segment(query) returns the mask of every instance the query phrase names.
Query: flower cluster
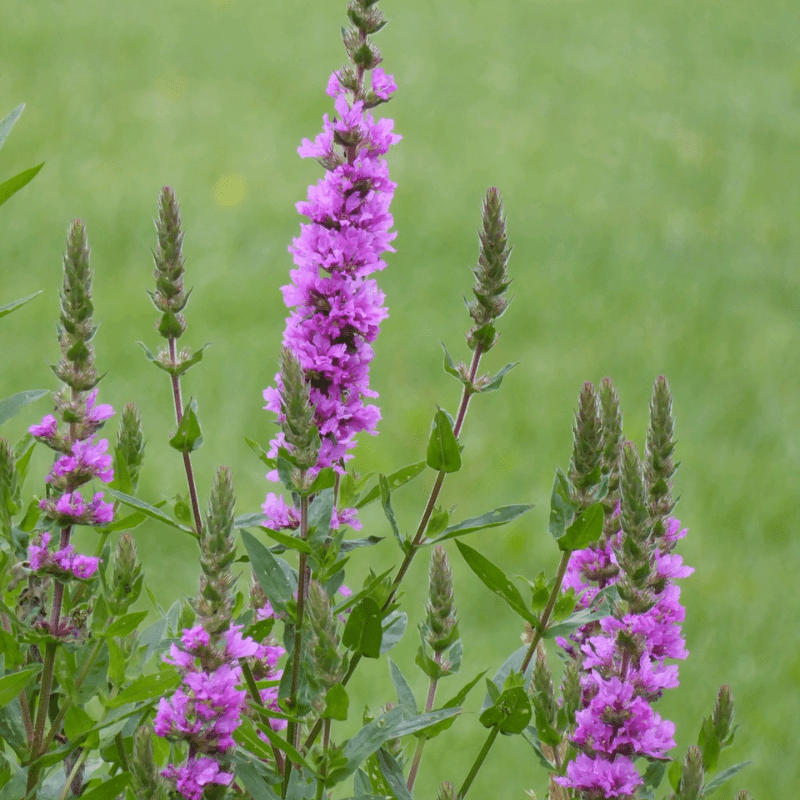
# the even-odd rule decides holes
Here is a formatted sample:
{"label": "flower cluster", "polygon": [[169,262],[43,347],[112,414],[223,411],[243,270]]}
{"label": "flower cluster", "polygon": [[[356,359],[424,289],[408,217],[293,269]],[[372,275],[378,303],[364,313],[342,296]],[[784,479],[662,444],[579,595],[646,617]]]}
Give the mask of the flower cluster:
{"label": "flower cluster", "polygon": [[[230,785],[234,774],[225,770],[219,759],[229,753],[236,746],[232,735],[239,725],[246,706],[246,691],[240,687],[243,681],[239,659],[252,660],[254,673],[259,678],[280,678],[280,672],[275,667],[284,649],[269,643],[261,644],[241,634],[242,626],[233,625],[219,637],[211,636],[200,624],[183,631],[180,645],[173,644],[165,660],[178,668],[183,678],[182,684],[169,699],[160,700],[154,723],[154,732],[159,736],[184,740],[189,744],[190,755],[186,762],[178,766],[170,764],[162,774],[175,782],[177,790],[189,800],[201,800],[205,785],[214,784]],[[261,697],[266,706],[277,707],[277,686],[261,690]],[[265,609],[258,617],[266,619],[270,610]],[[274,728],[279,729],[284,721],[274,720]]]}
{"label": "flower cluster", "polygon": [[[299,360],[310,388],[310,398],[315,410],[314,419],[321,441],[315,470],[330,466],[341,472],[360,431],[375,434],[380,411],[365,399],[378,396],[369,386],[369,365],[374,355],[371,345],[378,335],[380,323],[386,318],[384,295],[370,275],[386,266],[382,258],[396,234],[389,231],[394,221],[388,210],[396,184],[390,181],[384,153],[402,137],[392,133],[392,119],[374,119],[368,108],[388,99],[397,86],[378,66],[372,73],[372,89],[366,96],[361,85],[341,82],[345,72],[332,74],[327,91],[335,100],[336,115],[332,120],[325,114],[323,130],[314,141],[304,140],[298,151],[301,157],[317,158],[328,170],[316,186],[310,186],[307,201],[298,203],[298,211],[309,219],[290,248],[296,268],[291,273],[292,283],[282,288],[286,305],[293,310],[287,320],[283,343]],[[293,511],[284,500],[271,493],[264,506],[268,526],[276,528],[293,527]],[[283,375],[276,375],[276,386],[265,389],[266,408],[282,416]],[[286,444],[284,432],[272,439],[269,455],[275,457]],[[355,511],[333,520],[333,526],[355,523]],[[267,476],[277,481],[277,471]]]}
{"label": "flower cluster", "polygon": [[[571,741],[582,751],[568,766],[566,778],[556,778],[560,784],[579,790],[587,800],[629,795],[643,782],[631,759],[637,756],[663,760],[674,745],[674,724],[661,718],[650,706],[666,689],[678,686],[678,666],[665,664],[665,659],[685,659],[688,655],[680,629],[685,613],[679,601],[681,589],[672,581],[690,575],[694,569],[683,565],[681,556],[669,552],[677,540],[686,535],[677,519],[670,518],[660,547],[653,551],[655,584],[662,588],[654,593],[652,607],[640,612],[609,616],[576,631],[570,643],[560,638],[559,643],[581,663],[582,710],[576,713],[576,728]],[[579,604],[590,608],[599,589],[619,582],[618,554],[623,540],[621,533],[604,543],[574,553],[563,586],[583,592]]]}
{"label": "flower cluster", "polygon": [[38,534],[29,546],[28,555],[30,568],[35,571],[47,572],[62,578],[72,577],[82,579],[88,579],[96,573],[100,558],[75,553],[74,545],[69,544],[54,553],[50,552],[48,548],[51,537],[50,533],[46,531]]}

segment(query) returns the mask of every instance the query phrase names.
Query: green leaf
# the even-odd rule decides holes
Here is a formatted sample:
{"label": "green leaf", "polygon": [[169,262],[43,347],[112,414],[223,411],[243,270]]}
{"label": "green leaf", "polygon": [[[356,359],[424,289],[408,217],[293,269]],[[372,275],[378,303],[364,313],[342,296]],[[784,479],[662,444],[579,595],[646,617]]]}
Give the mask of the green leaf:
{"label": "green leaf", "polygon": [[114,476],[109,485],[113,488],[127,494],[132,494],[133,490],[133,486],[125,457],[123,453],[119,447],[115,447],[113,456],[114,472]]}
{"label": "green leaf", "polygon": [[702,797],[706,798],[734,775],[752,763],[752,761],[745,761],[727,768],[721,772],[710,782],[704,785],[702,792]]}
{"label": "green leaf", "polygon": [[248,528],[253,527],[267,530],[263,527],[266,520],[264,511],[235,516],[233,528]]}
{"label": "green leaf", "polygon": [[35,665],[20,670],[0,678],[0,707],[6,706],[16,697],[41,670],[41,665]]}
{"label": "green leaf", "polygon": [[399,641],[402,637],[407,627],[408,614],[396,610],[387,615],[382,624],[382,635],[380,647],[380,654],[383,655],[390,651]]}
{"label": "green leaf", "polygon": [[263,760],[271,760],[274,758],[273,753],[269,745],[262,740],[258,734],[254,723],[248,718],[243,716],[240,724],[233,733],[233,737],[236,742],[255,756]]}
{"label": "green leaf", "polygon": [[36,166],[25,170],[0,184],[0,206],[12,196],[31,181],[38,173],[44,165],[44,161]]}
{"label": "green leaf", "polygon": [[18,414],[25,406],[43,397],[50,392],[47,390],[27,390],[16,394],[0,402],[0,424],[2,424]]}
{"label": "green leaf", "polygon": [[348,717],[349,703],[349,698],[345,689],[341,683],[336,683],[326,692],[325,699],[326,705],[321,717],[341,721],[346,721]]}
{"label": "green leaf", "polygon": [[397,724],[402,720],[405,712],[402,708],[397,706],[365,726],[344,745],[343,753],[347,760],[346,765],[330,772],[329,777],[332,781],[340,782],[355,771],[357,767],[376,751],[389,739],[394,737]]}
{"label": "green leaf", "polygon": [[412,691],[409,685],[398,666],[389,658],[390,672],[393,684],[398,697],[398,704],[407,708],[412,714],[418,714],[418,707]]}
{"label": "green leaf", "polygon": [[115,800],[125,788],[130,785],[131,777],[131,772],[124,772],[110,778],[103,778],[102,784],[80,795],[82,800]]}
{"label": "green leaf", "polygon": [[247,531],[242,530],[241,534],[243,543],[250,559],[251,566],[256,578],[270,601],[277,609],[282,610],[289,601],[293,599],[293,589],[278,562],[265,546]]}
{"label": "green leaf", "polygon": [[479,721],[487,728],[498,727],[501,733],[512,734],[522,733],[528,725],[532,716],[530,701],[523,687],[513,687],[502,692],[496,703],[485,710],[480,716]]}
{"label": "green leaf", "polygon": [[76,702],[83,704],[99,694],[101,687],[105,694],[107,686],[107,679],[109,664],[109,656],[107,644],[103,642],[96,655],[93,655],[94,645],[85,645],[76,655],[77,676],[83,673],[88,659],[92,659],[87,672],[80,686],[76,686]]}
{"label": "green leaf", "polygon": [[397,800],[414,800],[406,786],[406,782],[402,771],[397,762],[391,754],[387,752],[385,748],[381,747],[377,753],[377,758],[380,769],[389,787]]}
{"label": "green leaf", "polygon": [[291,744],[285,739],[278,734],[268,725],[260,723],[256,723],[257,727],[269,741],[272,746],[288,755],[291,760],[313,771],[312,768],[300,752]]}
{"label": "green leaf", "polygon": [[331,489],[335,487],[336,479],[336,475],[332,467],[321,469],[306,492],[307,495],[314,495],[326,489]]}
{"label": "green leaf", "polygon": [[454,718],[462,712],[462,708],[444,708],[439,710],[428,712],[400,722],[394,727],[393,737],[400,737],[417,733],[438,724],[444,720]]}
{"label": "green leaf", "polygon": [[170,691],[178,686],[181,681],[180,675],[174,670],[165,670],[156,674],[143,676],[135,680],[107,703],[108,708],[118,708],[127,704],[147,701],[167,695]]}
{"label": "green leaf", "polygon": [[25,103],[22,103],[0,121],[0,149],[4,145],[5,141],[14,125],[21,115],[25,107]]}
{"label": "green leaf", "polygon": [[553,538],[557,540],[562,537],[574,518],[576,509],[572,501],[569,481],[561,469],[557,469],[551,496],[551,508],[548,529]]}
{"label": "green leaf", "polygon": [[355,548],[375,545],[385,538],[372,535],[361,539],[351,540],[343,540],[338,551],[341,553],[347,552]]}
{"label": "green leaf", "polygon": [[369,597],[365,597],[351,611],[342,636],[342,642],[344,646],[368,658],[378,658],[380,654],[381,644],[383,633],[381,623],[381,611],[377,602]]}
{"label": "green leaf", "polygon": [[0,739],[7,743],[22,760],[25,756],[27,748],[27,742],[22,720],[21,712],[18,700],[14,699],[11,703],[0,709]]}
{"label": "green leaf", "polygon": [[271,470],[276,468],[276,459],[270,458],[262,446],[253,440],[245,437],[245,441],[248,446],[265,465]]}
{"label": "green leaf", "polygon": [[381,504],[385,515],[389,523],[393,533],[403,553],[407,553],[407,545],[399,530],[391,503],[391,493],[388,480],[382,473],[379,477],[379,487],[381,495]]}
{"label": "green leaf", "polygon": [[310,505],[308,515],[309,541],[313,547],[319,547],[329,536],[334,504],[334,492],[332,488],[327,488],[318,493]]}
{"label": "green leaf", "polygon": [[[420,475],[425,469],[427,465],[426,461],[421,461],[404,467],[389,475],[387,479],[390,491],[394,491],[401,487]],[[381,497],[380,483],[371,489],[365,496],[359,499],[355,506],[356,509],[360,509],[370,504]]]}
{"label": "green leaf", "polygon": [[170,446],[182,453],[190,453],[202,446],[203,438],[197,414],[197,402],[192,398],[184,410],[183,416],[175,434],[169,441]]}
{"label": "green leaf", "polygon": [[520,616],[533,625],[536,623],[536,617],[527,607],[518,589],[509,579],[504,572],[475,550],[457,540],[456,542],[458,549],[470,568],[490,590],[499,596]]}
{"label": "green leaf", "polygon": [[[249,796],[256,800],[280,800],[279,795],[275,793],[265,781],[254,762],[248,761],[238,761],[236,764],[236,776],[243,785]],[[270,752],[269,758],[273,758]]]}
{"label": "green leaf", "polygon": [[426,463],[434,470],[449,473],[458,471],[461,467],[461,458],[460,449],[457,442],[450,419],[444,410],[439,409],[434,418],[431,435],[428,445]]}
{"label": "green leaf", "polygon": [[137,511],[125,517],[116,520],[110,524],[102,528],[103,532],[108,533],[120,530],[129,530],[137,527],[143,523],[147,518],[146,514]]}
{"label": "green leaf", "polygon": [[124,504],[139,511],[147,516],[155,519],[169,526],[189,534],[197,538],[196,532],[192,529],[179,523],[155,507],[150,505],[139,499],[116,490],[106,487],[107,492]]}
{"label": "green leaf", "polygon": [[[83,708],[72,705],[68,710],[64,722],[65,732],[69,740],[76,739],[93,729],[96,723]],[[96,737],[99,745],[99,736]]]}
{"label": "green leaf", "polygon": [[425,544],[434,544],[454,537],[481,530],[506,524],[532,509],[534,505],[528,504],[502,506],[478,517],[471,518],[449,527],[438,537],[426,541]]}
{"label": "green leaf", "polygon": [[557,539],[557,543],[561,551],[568,552],[584,549],[599,539],[603,532],[604,510],[601,501],[590,506],[573,521],[569,526],[563,536]]}
{"label": "green leaf", "polygon": [[[473,680],[468,683],[453,697],[442,706],[442,709],[449,709],[461,707],[469,693],[485,674],[485,670],[476,676]],[[427,739],[436,737],[445,730],[449,729],[455,721],[455,716],[443,720],[428,728],[418,735]]]}
{"label": "green leaf", "polygon": [[443,342],[440,342],[444,352],[444,359],[443,368],[446,373],[456,378],[459,382],[464,383],[461,373],[458,370],[456,365]]}
{"label": "green leaf", "polygon": [[139,624],[147,617],[148,611],[141,611],[128,614],[114,621],[106,630],[103,635],[106,638],[125,637],[138,628]]}
{"label": "green leaf", "polygon": [[41,290],[33,294],[0,307],[0,318],[1,318],[11,313],[15,310],[23,306],[43,292]]}
{"label": "green leaf", "polygon": [[511,370],[517,366],[520,362],[516,362],[508,364],[504,367],[490,379],[490,382],[479,390],[482,393],[494,391],[500,388],[503,379]]}
{"label": "green leaf", "polygon": [[265,527],[260,527],[269,537],[285,547],[285,548],[295,550],[302,553],[309,554],[313,552],[312,546],[305,540],[293,535]]}

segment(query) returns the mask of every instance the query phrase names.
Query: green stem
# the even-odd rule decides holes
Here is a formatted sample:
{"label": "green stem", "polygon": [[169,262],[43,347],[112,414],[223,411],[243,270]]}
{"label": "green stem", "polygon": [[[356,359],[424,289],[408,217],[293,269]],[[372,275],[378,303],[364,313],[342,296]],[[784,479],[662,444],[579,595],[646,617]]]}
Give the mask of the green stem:
{"label": "green stem", "polygon": [[88,749],[83,749],[80,754],[66,780],[64,788],[59,796],[59,800],[65,800],[70,793],[71,784],[81,767],[91,751]]}
{"label": "green stem", "polygon": [[[427,740],[423,737],[420,737],[414,754],[407,782],[407,788],[411,793],[416,779],[424,748]],[[425,711],[427,713],[431,712],[433,708],[438,683],[438,679],[431,678],[426,702]],[[442,656],[441,652],[435,652],[434,656],[434,660],[437,664],[441,664]]]}
{"label": "green stem", "polygon": [[490,732],[488,737],[457,794],[458,800],[463,800],[472,784],[477,774],[499,733],[499,727],[495,726]]}
{"label": "green stem", "polygon": [[[302,631],[305,609],[305,603],[307,591],[307,554],[301,552],[299,556],[297,604],[297,617],[295,625],[290,692],[288,706],[293,715],[296,711],[297,697],[302,659]],[[308,534],[308,518],[309,502],[307,494],[300,497],[300,519],[299,538],[304,540]],[[287,739],[295,748],[299,749],[300,726],[293,721],[289,721],[287,732]],[[284,774],[283,794],[285,798],[291,770],[288,757]],[[305,471],[301,471],[300,484],[304,485]]]}
{"label": "green stem", "polygon": [[327,767],[326,758],[329,751],[331,719],[325,719],[323,727],[323,741],[322,746],[323,752],[322,765],[316,788],[316,795],[315,800],[322,800],[324,795],[325,781],[327,774]]}
{"label": "green stem", "polygon": [[[388,596],[382,608],[383,613],[390,606],[416,554],[423,545],[425,537],[425,531],[439,496],[445,478],[447,473],[440,471],[431,490],[426,506],[411,544],[395,576]],[[483,352],[481,347],[477,346],[473,354],[469,377],[470,385],[464,385],[454,428],[454,434],[457,440],[465,419],[469,402],[473,393],[471,386],[475,380],[480,360]],[[347,672],[342,681],[342,685],[347,685],[361,659],[361,654],[354,654],[352,658]],[[318,719],[305,741],[305,747],[309,748],[316,739],[321,728],[321,720]]]}
{"label": "green stem", "polygon": [[117,752],[123,771],[130,772],[130,767],[124,745],[124,742],[121,731],[115,735],[115,741]]}
{"label": "green stem", "polygon": [[573,551],[566,551],[562,553],[562,557],[558,567],[554,585],[546,606],[541,616],[539,629],[535,631],[530,645],[521,666],[521,671],[524,674],[528,667],[535,651],[545,631],[560,591],[564,576]]}
{"label": "green stem", "polygon": [[[202,522],[193,470],[189,453],[183,453],[184,466],[188,485],[194,520],[198,537],[202,535]],[[181,395],[180,378],[174,374],[171,378],[176,419],[178,426],[182,422],[183,408]],[[172,364],[176,363],[177,358],[176,349],[176,341],[173,337],[168,339],[170,357]]]}
{"label": "green stem", "polygon": [[[250,666],[245,658],[240,658],[239,663],[250,695],[255,705],[263,709],[264,705]],[[284,766],[284,761],[282,755],[278,749],[270,743],[271,748],[276,762],[276,766],[280,774],[283,774]]]}

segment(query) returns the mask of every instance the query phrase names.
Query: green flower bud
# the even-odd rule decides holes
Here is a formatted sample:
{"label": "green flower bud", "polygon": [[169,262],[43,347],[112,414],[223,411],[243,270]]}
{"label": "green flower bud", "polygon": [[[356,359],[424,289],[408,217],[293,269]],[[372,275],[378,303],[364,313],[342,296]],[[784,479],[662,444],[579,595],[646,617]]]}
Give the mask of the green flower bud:
{"label": "green flower bud", "polygon": [[152,736],[152,730],[148,727],[139,727],[134,734],[134,748],[132,766],[132,779],[131,784],[136,800],[166,800],[167,794],[166,784],[161,778],[159,769],[155,763],[153,751]]}
{"label": "green flower bud", "polygon": [[339,640],[336,622],[332,609],[330,598],[321,584],[312,580],[309,587],[307,611],[311,633],[308,652],[311,665],[311,676],[326,691],[341,681],[344,671],[342,659],[338,652]]}
{"label": "green flower bud", "polygon": [[122,412],[118,434],[116,447],[127,467],[128,472],[134,491],[138,484],[138,478],[143,461],[145,446],[142,434],[141,418],[135,403],[128,403],[124,408]]}
{"label": "green flower bud", "polygon": [[436,653],[441,653],[453,644],[458,638],[457,617],[453,602],[453,587],[452,574],[445,550],[438,544],[434,549],[431,556],[429,576],[429,603],[427,607],[427,618],[423,625],[427,642]]}
{"label": "green flower bud", "polygon": [[444,781],[440,785],[436,800],[457,800],[455,787],[452,783]]}
{"label": "green flower bud", "polygon": [[281,427],[299,469],[308,470],[316,464],[318,456],[320,443],[319,435],[314,420],[315,408],[310,398],[310,386],[298,359],[290,350],[283,348],[281,355],[281,373],[283,388],[281,395],[281,406],[284,417]]}
{"label": "green flower bud", "polygon": [[546,657],[545,649],[540,642],[537,648],[532,682],[533,692],[532,700],[537,711],[541,713],[546,721],[552,725],[556,719],[557,707],[551,670]]}
{"label": "green flower bud", "polygon": [[133,538],[129,532],[121,535],[117,545],[114,563],[114,570],[110,589],[111,593],[108,603],[110,612],[114,615],[124,614],[127,610],[139,597],[143,583],[143,578],[141,566],[137,559],[137,549]]}
{"label": "green flower bud", "polygon": [[722,685],[719,690],[717,699],[712,714],[712,722],[715,734],[717,739],[724,744],[733,731],[734,707],[732,688],[728,685]]}
{"label": "green flower bud", "polygon": [[169,339],[178,339],[185,330],[185,318],[181,313],[187,304],[189,295],[184,290],[184,261],[182,253],[183,233],[181,229],[180,207],[173,191],[170,187],[163,187],[159,197],[159,217],[155,224],[157,232],[157,247],[154,253],[155,270],[153,274],[156,282],[155,291],[150,295],[155,307],[163,313],[155,327],[163,337]]}
{"label": "green flower bud", "polygon": [[0,438],[0,523],[3,533],[7,539],[11,540],[11,518],[21,509],[21,500],[19,478],[16,468],[16,462],[13,448],[5,438]]}
{"label": "green flower bud", "polygon": [[562,707],[565,713],[567,721],[566,729],[570,730],[574,727],[576,710],[581,708],[581,692],[580,673],[576,662],[571,659],[567,661],[560,688],[562,700]]}
{"label": "green flower bud", "polygon": [[689,747],[683,762],[681,774],[679,794],[679,800],[699,800],[703,783],[704,772],[702,761],[702,751],[695,745]]}
{"label": "green flower bud", "polygon": [[81,220],[75,220],[69,228],[63,263],[64,282],[60,298],[61,311],[58,334],[62,357],[53,369],[58,378],[77,392],[91,390],[99,381],[94,365],[94,355],[91,342],[96,331],[93,321],[93,305],[91,299],[91,289],[92,275],[89,266],[89,247],[85,228]]}
{"label": "green flower bud", "polygon": [[603,452],[603,433],[599,402],[595,388],[590,381],[583,385],[579,398],[579,408],[575,415],[575,423],[573,427],[573,453],[570,466],[569,480],[577,491],[578,513],[586,509],[593,501],[593,489],[600,483]]}
{"label": "green flower bud", "polygon": [[469,347],[473,350],[479,347],[484,353],[493,347],[498,337],[493,324],[506,310],[510,301],[504,296],[510,283],[507,267],[511,252],[508,242],[505,216],[501,196],[498,189],[492,187],[487,191],[482,208],[482,230],[479,234],[480,244],[478,263],[473,272],[475,279],[473,290],[475,299],[467,303],[468,310],[475,323],[466,336]]}
{"label": "green flower bud", "polygon": [[645,455],[645,473],[650,513],[655,523],[654,535],[659,538],[663,537],[665,530],[664,520],[670,515],[675,505],[672,496],[672,479],[677,467],[672,458],[675,446],[674,437],[674,422],[672,414],[672,399],[668,381],[661,376],[655,380],[650,406],[650,420],[647,433]]}
{"label": "green flower bud", "polygon": [[601,383],[599,397],[601,410],[603,437],[602,475],[608,477],[608,488],[606,496],[603,500],[605,522],[604,527],[604,535],[608,537],[619,530],[619,522],[613,516],[620,498],[620,462],[623,439],[622,430],[622,418],[618,394],[610,378],[604,378]]}

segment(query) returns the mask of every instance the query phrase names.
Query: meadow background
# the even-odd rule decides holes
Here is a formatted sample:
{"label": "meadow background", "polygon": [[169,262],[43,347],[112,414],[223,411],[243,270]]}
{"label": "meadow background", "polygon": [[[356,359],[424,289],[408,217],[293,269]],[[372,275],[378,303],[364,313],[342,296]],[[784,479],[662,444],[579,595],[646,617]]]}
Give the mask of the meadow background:
{"label": "meadow background", "polygon": [[[355,468],[387,472],[422,458],[435,403],[455,411],[459,386],[442,372],[440,340],[464,360],[465,296],[470,290],[481,196],[489,185],[501,187],[508,212],[515,300],[501,323],[502,341],[484,362],[488,371],[519,360],[500,392],[474,400],[464,429],[465,468],[446,482],[442,501],[462,518],[514,501],[537,504],[519,523],[468,541],[514,573],[553,572],[559,557],[545,529],[553,470],[569,462],[573,410],[581,383],[611,375],[621,394],[627,435],[642,446],[652,380],[663,372],[672,383],[677,421],[679,518],[691,531],[679,549],[697,572],[682,584],[690,659],[681,666],[682,686],[662,699],[659,713],[677,722],[680,753],[692,742],[721,682],[733,684],[741,728],[724,765],[750,757],[756,762],[716,795],[727,800],[745,785],[761,800],[794,796],[799,789],[800,641],[798,630],[798,539],[800,220],[800,18],[793,0],[610,1],[386,0],[381,5],[391,22],[377,40],[400,89],[388,108],[405,140],[391,153],[398,251],[381,277],[391,314],[378,341],[372,377],[383,413],[380,436],[360,441]],[[135,341],[158,345],[149,298],[157,195],[161,185],[172,185],[181,199],[191,298],[185,344],[213,344],[185,381],[184,395],[197,397],[206,442],[194,458],[204,499],[217,464],[232,465],[241,513],[258,510],[267,489],[262,466],[245,446],[244,435],[266,443],[275,429],[260,394],[273,379],[285,313],[279,291],[292,265],[286,247],[300,228],[294,204],[321,175],[320,167],[295,155],[300,139],[314,136],[331,104],[324,91],[329,72],[343,63],[344,0],[275,3],[252,0],[36,0],[4,0],[0,57],[0,117],[24,101],[28,106],[0,154],[0,179],[45,160],[41,174],[1,210],[2,304],[44,288],[42,296],[1,324],[4,372],[0,394],[55,386],[57,290],[66,227],[74,216],[86,220],[92,247],[98,329],[96,346],[102,402],[140,404],[149,446],[140,495],[153,500],[185,491],[179,456],[165,444],[173,423],[167,376],[146,363]],[[519,643],[519,629],[503,605],[464,568],[452,548],[466,660],[462,677],[443,687],[442,698],[481,669],[493,671]],[[162,604],[194,591],[198,573],[193,542],[153,523],[135,531],[152,587]],[[483,740],[476,692],[463,719],[427,750],[416,795],[431,798],[443,778],[459,783]],[[518,738],[498,742],[471,793],[478,797],[520,798],[528,787],[544,796],[543,778],[528,746]],[[422,697],[427,682],[412,664],[428,566],[417,560],[406,588],[409,634],[394,655]],[[385,661],[360,669],[370,688],[355,694],[352,709],[393,699]],[[401,527],[413,531],[433,473],[395,497]],[[389,540],[354,558],[354,578],[400,561]],[[5,426],[4,435],[15,438],[48,410],[44,399]],[[388,534],[382,514],[364,513],[365,533]],[[42,491],[34,473],[28,491]]]}

